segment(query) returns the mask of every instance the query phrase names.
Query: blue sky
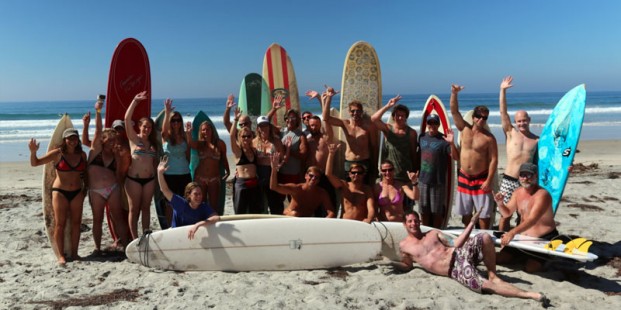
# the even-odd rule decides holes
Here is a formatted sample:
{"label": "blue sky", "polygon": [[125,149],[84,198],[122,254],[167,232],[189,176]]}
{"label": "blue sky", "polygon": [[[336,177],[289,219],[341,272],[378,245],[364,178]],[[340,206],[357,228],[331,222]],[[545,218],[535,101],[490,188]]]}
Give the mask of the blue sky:
{"label": "blue sky", "polygon": [[345,54],[354,41],[365,40],[375,47],[380,59],[384,94],[424,94],[449,92],[451,82],[465,85],[467,92],[496,92],[503,75],[514,75],[515,92],[565,91],[580,83],[586,83],[589,90],[621,90],[621,1],[532,0],[514,1],[414,1],[191,1],[32,1],[6,0],[0,2],[0,101],[93,99],[99,93],[105,93],[111,56],[117,44],[126,37],[134,37],[141,41],[149,53],[154,98],[181,98],[224,97],[229,93],[237,94],[242,77],[249,72],[261,72],[264,51],[274,41],[286,48],[293,61],[300,90],[320,89],[325,82],[339,88]]}

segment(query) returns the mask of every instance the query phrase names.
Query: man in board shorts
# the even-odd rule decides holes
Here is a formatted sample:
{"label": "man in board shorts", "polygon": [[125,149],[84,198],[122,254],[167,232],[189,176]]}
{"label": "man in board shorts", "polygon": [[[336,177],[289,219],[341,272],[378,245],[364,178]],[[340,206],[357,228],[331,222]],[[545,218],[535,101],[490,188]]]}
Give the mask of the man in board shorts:
{"label": "man in board shorts", "polygon": [[457,85],[452,85],[450,101],[450,110],[456,127],[461,133],[460,169],[459,174],[455,213],[462,216],[462,224],[467,225],[470,221],[473,210],[481,211],[478,225],[483,229],[490,229],[494,202],[492,197],[493,179],[497,169],[498,159],[497,143],[494,135],[485,128],[486,123],[489,116],[489,109],[485,106],[478,106],[474,108],[472,120],[472,124],[465,121],[459,110],[457,94],[465,87]]}
{"label": "man in board shorts", "polygon": [[[438,275],[450,277],[473,291],[479,293],[490,293],[504,296],[531,299],[540,302],[545,308],[551,304],[544,294],[520,289],[500,279],[496,273],[496,262],[494,242],[489,234],[483,233],[469,237],[474,225],[478,220],[478,212],[474,214],[471,221],[461,235],[452,241],[454,246],[449,246],[446,239],[439,230],[433,230],[423,233],[420,228],[420,217],[415,211],[406,212],[404,226],[408,233],[407,237],[400,242],[401,262],[393,262],[393,266],[401,270],[406,271],[413,269],[413,262],[417,263],[428,272]],[[480,276],[476,266],[481,262],[485,263],[488,273],[488,279]]]}

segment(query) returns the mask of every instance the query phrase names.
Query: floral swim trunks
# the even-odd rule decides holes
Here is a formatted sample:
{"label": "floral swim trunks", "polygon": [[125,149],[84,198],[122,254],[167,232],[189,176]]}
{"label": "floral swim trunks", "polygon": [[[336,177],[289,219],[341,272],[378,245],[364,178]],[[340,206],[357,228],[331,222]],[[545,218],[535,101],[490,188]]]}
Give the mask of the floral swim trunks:
{"label": "floral swim trunks", "polygon": [[472,290],[478,293],[482,293],[482,286],[485,279],[481,277],[476,267],[483,260],[483,254],[482,250],[483,244],[483,234],[478,234],[473,237],[469,238],[463,246],[455,249],[452,259],[451,266],[449,272],[449,277],[453,279]]}

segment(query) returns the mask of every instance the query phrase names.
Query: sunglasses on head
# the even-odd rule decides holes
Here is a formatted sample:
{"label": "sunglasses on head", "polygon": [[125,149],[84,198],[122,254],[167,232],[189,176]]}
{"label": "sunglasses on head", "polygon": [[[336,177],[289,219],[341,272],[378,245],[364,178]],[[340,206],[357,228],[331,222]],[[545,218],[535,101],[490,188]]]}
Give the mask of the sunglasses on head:
{"label": "sunglasses on head", "polygon": [[479,118],[480,119],[487,120],[489,116],[490,115],[486,115],[484,116],[480,114],[476,113],[472,115],[474,116],[473,117]]}

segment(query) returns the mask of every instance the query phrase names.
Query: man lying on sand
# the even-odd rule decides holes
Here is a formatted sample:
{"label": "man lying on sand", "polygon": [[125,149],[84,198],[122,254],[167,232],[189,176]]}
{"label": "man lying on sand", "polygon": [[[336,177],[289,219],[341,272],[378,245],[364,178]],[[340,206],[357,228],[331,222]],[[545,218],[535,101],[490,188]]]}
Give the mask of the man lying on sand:
{"label": "man lying on sand", "polygon": [[[404,225],[409,235],[400,243],[400,250],[403,261],[392,264],[399,269],[405,271],[413,270],[413,262],[417,263],[427,271],[438,275],[450,277],[475,292],[496,294],[507,297],[529,298],[539,302],[546,308],[550,305],[549,300],[541,293],[526,291],[520,289],[500,279],[496,273],[495,249],[494,244],[490,236],[484,233],[469,237],[471,231],[478,220],[479,212],[474,214],[469,224],[459,237],[454,240],[454,246],[450,246],[439,230],[432,230],[424,234],[420,228],[420,216],[414,211],[406,212]],[[488,279],[481,277],[476,267],[482,260],[488,270]]]}

